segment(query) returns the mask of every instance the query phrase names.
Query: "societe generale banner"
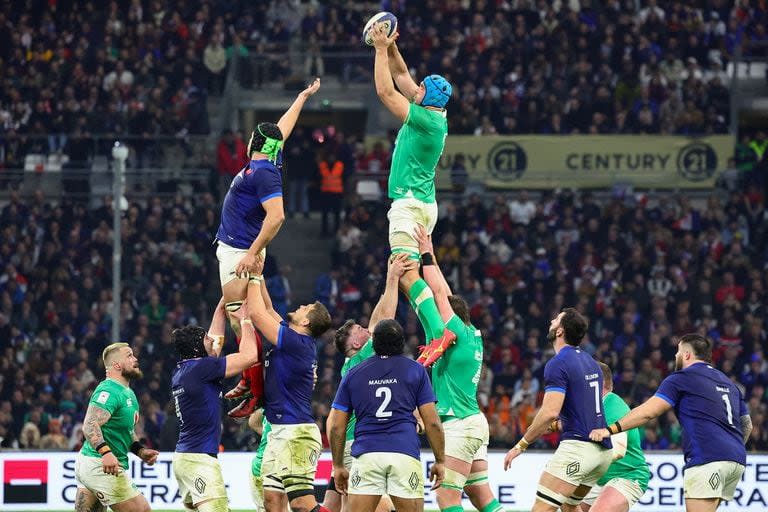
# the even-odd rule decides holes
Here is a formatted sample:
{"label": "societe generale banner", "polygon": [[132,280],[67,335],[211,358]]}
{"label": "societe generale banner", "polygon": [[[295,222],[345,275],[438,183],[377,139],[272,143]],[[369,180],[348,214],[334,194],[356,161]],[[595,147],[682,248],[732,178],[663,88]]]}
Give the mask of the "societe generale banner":
{"label": "societe generale banner", "polygon": [[[63,452],[1,452],[0,459],[3,483],[0,505],[1,511],[24,511],[73,509],[76,490],[74,471],[76,453]],[[528,452],[515,460],[510,471],[503,472],[503,452],[490,452],[489,457],[489,479],[492,490],[506,510],[530,510],[533,503],[539,476],[551,453]],[[658,512],[677,512],[684,510],[683,499],[682,456],[678,453],[646,453],[651,473],[650,487],[633,511]],[[171,469],[172,453],[162,453],[153,467],[147,466],[131,455],[129,472],[132,479],[149,501],[153,509],[184,510],[178,492],[178,488]],[[747,468],[733,500],[720,506],[719,512],[765,511],[768,506],[768,454],[749,454],[747,461]],[[222,453],[219,457],[232,509],[253,509],[249,486],[252,453]],[[315,482],[318,487],[327,485],[331,470],[330,453],[324,453],[320,460]],[[425,488],[425,509],[437,509],[434,493]],[[422,452],[423,469],[426,475],[433,460],[431,452]],[[470,502],[465,500],[465,509],[472,509]]]}

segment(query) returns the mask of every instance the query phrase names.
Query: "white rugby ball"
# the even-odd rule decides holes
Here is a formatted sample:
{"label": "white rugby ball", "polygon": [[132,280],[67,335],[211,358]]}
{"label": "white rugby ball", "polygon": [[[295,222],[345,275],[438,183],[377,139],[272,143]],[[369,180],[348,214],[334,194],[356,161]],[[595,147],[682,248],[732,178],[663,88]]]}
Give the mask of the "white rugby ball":
{"label": "white rugby ball", "polygon": [[373,42],[369,35],[369,31],[373,24],[378,22],[383,23],[387,31],[388,36],[392,36],[397,30],[397,19],[395,15],[389,12],[384,11],[376,14],[369,19],[365,25],[363,31],[363,40],[367,45],[372,46]]}

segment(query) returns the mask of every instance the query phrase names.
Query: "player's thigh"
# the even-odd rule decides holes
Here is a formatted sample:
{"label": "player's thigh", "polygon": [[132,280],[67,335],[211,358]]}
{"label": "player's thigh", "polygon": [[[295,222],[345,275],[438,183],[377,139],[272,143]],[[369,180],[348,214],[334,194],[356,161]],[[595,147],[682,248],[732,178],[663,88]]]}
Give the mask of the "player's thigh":
{"label": "player's thigh", "polygon": [[593,512],[626,512],[630,509],[630,505],[625,495],[614,487],[608,486],[604,486],[596,499],[592,505],[591,510]]}
{"label": "player's thigh", "polygon": [[578,510],[581,512],[588,512],[597,500],[601,493],[603,489],[603,487],[599,485],[594,485],[583,499]]}
{"label": "player's thigh", "polygon": [[420,202],[412,199],[400,199],[393,202],[387,215],[389,222],[389,239],[391,248],[404,247],[411,247],[418,248],[418,243],[414,237],[414,233],[418,225],[423,225],[420,221],[424,216],[420,206]]}
{"label": "player's thigh", "polygon": [[106,509],[92,492],[83,487],[78,487],[75,500],[75,512],[104,512]]}
{"label": "player's thigh", "polygon": [[342,509],[342,495],[334,490],[326,490],[324,498],[322,505],[331,512],[340,512]]}
{"label": "player's thigh", "polygon": [[287,497],[284,492],[271,489],[265,487],[264,492],[264,509],[268,512],[285,512],[287,507]]}
{"label": "player's thigh", "polygon": [[75,470],[75,476],[79,487],[85,488],[99,500],[104,507],[113,507],[118,504],[130,501],[141,494],[126,472],[122,470],[118,475],[104,474],[101,458],[83,456],[79,454],[76,459]]}
{"label": "player's thigh", "polygon": [[195,510],[199,512],[229,512],[229,504],[227,498],[218,498],[205,501],[195,506]]}
{"label": "player's thigh", "polygon": [[411,499],[392,496],[391,498],[397,512],[423,512],[424,508],[424,502],[423,498]]}
{"label": "player's thigh", "polygon": [[570,440],[561,442],[558,448],[546,465],[541,477],[537,494],[537,499],[559,506],[562,504],[577,505],[605,472],[610,465],[612,459],[611,451],[595,443]]}
{"label": "player's thigh", "polygon": [[[379,495],[351,494],[347,497],[347,510],[357,512],[375,512],[381,496]],[[397,507],[398,512],[401,510]]]}
{"label": "player's thigh", "polygon": [[252,473],[249,481],[249,485],[251,493],[252,500],[254,504],[256,512],[264,512],[264,499],[263,480],[261,476],[254,476]]}
{"label": "player's thigh", "polygon": [[730,461],[716,461],[706,464],[687,468],[684,473],[684,491],[686,499],[697,499],[706,500],[710,499],[727,500],[732,500],[737,485],[740,480],[745,468],[743,465]]}
{"label": "player's thigh", "polygon": [[141,493],[128,500],[110,505],[111,510],[114,512],[150,512],[151,508],[147,500]]}
{"label": "player's thigh", "polygon": [[686,512],[715,512],[719,505],[721,500],[717,498],[699,499],[691,498],[686,498],[685,500]]}
{"label": "player's thigh", "polygon": [[[219,271],[220,283],[225,295],[225,302],[230,302],[238,299],[237,295],[233,298],[229,294],[229,301],[226,287],[228,284],[234,281],[244,282],[247,286],[247,279],[241,279],[237,277],[235,270],[241,259],[247,254],[247,250],[235,248],[218,242],[216,253],[219,266]],[[238,297],[242,299],[243,295]]]}
{"label": "player's thigh", "polygon": [[391,499],[387,494],[381,497],[376,509],[376,512],[390,512],[396,509]]}
{"label": "player's thigh", "polygon": [[179,487],[179,492],[184,503],[189,503],[196,507],[201,503],[213,500],[227,499],[227,493],[218,459],[206,454],[188,453],[175,453],[173,457],[172,468]]}
{"label": "player's thigh", "polygon": [[[311,424],[291,425],[287,430],[287,439],[284,439],[284,434],[280,435],[281,442],[276,443],[278,447],[283,446],[285,450],[284,457],[279,465],[280,472],[278,473],[282,480],[288,498],[291,503],[298,497],[306,495],[314,496],[314,487],[313,482],[317,467],[317,463],[322,452],[321,438],[318,426],[313,423]],[[275,434],[275,426],[271,432]]]}

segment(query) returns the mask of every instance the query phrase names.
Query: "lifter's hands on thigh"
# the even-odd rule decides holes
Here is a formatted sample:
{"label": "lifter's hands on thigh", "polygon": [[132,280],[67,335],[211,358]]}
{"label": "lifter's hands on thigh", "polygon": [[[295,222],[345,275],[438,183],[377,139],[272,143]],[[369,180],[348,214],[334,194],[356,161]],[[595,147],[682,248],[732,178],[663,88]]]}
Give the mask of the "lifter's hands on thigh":
{"label": "lifter's hands on thigh", "polygon": [[257,265],[261,262],[263,266],[263,259],[261,253],[255,254],[249,250],[241,259],[235,268],[235,275],[239,278],[247,278],[249,273],[257,273]]}
{"label": "lifter's hands on thigh", "polygon": [[422,254],[427,253],[434,254],[434,250],[431,235],[428,234],[424,226],[419,224],[414,231],[414,239],[418,242],[419,246],[419,253]]}

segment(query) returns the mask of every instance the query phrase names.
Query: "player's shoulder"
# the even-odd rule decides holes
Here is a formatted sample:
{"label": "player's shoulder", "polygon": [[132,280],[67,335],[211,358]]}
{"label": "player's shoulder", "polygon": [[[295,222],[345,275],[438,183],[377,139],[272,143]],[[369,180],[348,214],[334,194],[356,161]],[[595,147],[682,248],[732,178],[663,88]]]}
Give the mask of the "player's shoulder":
{"label": "player's shoulder", "polygon": [[112,379],[108,378],[102,381],[98,384],[94,390],[94,394],[105,391],[116,395],[121,394],[130,389],[126,387]]}
{"label": "player's shoulder", "polygon": [[603,398],[603,402],[606,407],[617,408],[629,410],[629,407],[623,399],[618,395],[612,392],[610,392]]}

